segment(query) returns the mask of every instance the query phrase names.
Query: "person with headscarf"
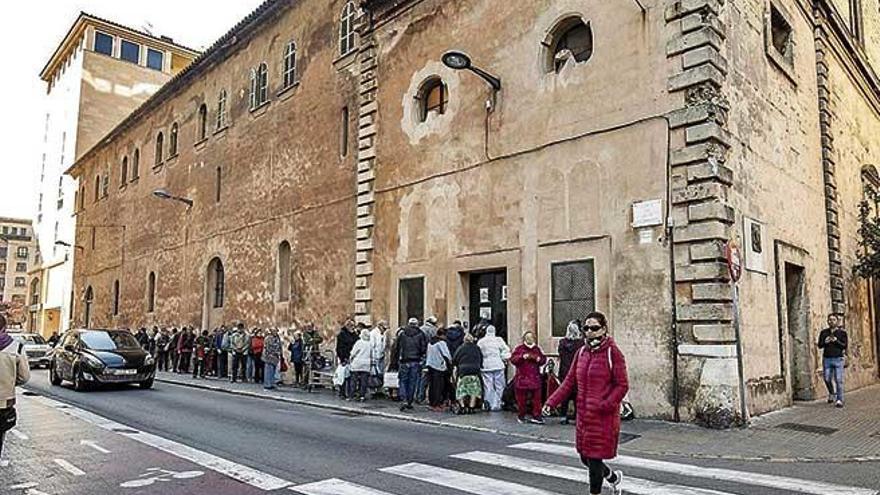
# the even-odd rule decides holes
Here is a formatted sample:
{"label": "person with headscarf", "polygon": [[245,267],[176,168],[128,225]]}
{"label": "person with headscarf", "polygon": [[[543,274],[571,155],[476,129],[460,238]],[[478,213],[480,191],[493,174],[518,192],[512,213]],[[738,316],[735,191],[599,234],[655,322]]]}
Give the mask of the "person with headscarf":
{"label": "person with headscarf", "polygon": [[543,409],[544,414],[557,407],[572,394],[576,393],[577,412],[576,427],[576,448],[582,462],[589,470],[590,495],[601,494],[604,481],[610,482],[615,494],[620,494],[623,472],[613,471],[603,462],[617,456],[620,430],[620,406],[628,390],[628,378],[625,358],[608,332],[606,317],[602,313],[594,312],[586,316],[584,327],[586,344],[576,355],[566,378],[558,389],[547,401]]}
{"label": "person with headscarf", "polygon": [[[560,383],[564,381],[568,374],[573,360],[578,351],[584,346],[584,341],[583,334],[578,321],[574,320],[568,323],[565,337],[559,341],[558,347],[559,365],[558,379]],[[576,402],[573,395],[567,398],[562,402],[561,411],[563,418],[562,423],[567,425],[576,413]],[[575,408],[570,408],[571,403],[575,405]]]}
{"label": "person with headscarf", "polygon": [[505,386],[505,374],[506,362],[511,358],[511,352],[505,341],[496,335],[496,328],[492,325],[486,325],[485,336],[478,340],[478,346],[482,352],[483,363],[481,372],[484,386],[485,402],[490,411],[501,411],[502,399]]}
{"label": "person with headscarf", "polygon": [[16,387],[24,384],[30,379],[30,369],[26,355],[22,351],[23,345],[15,341],[6,331],[6,318],[0,314],[0,457],[2,457],[3,443],[6,431],[15,426],[16,420]]}
{"label": "person with headscarf", "polygon": [[544,424],[543,416],[541,411],[542,403],[542,384],[541,367],[546,363],[547,359],[543,352],[537,344],[534,332],[528,331],[523,336],[523,342],[515,348],[510,359],[516,370],[514,381],[514,388],[518,412],[518,422],[525,423],[529,401],[531,401],[530,417],[529,422],[536,424]]}
{"label": "person with headscarf", "polygon": [[370,330],[364,328],[360,330],[359,337],[351,349],[349,363],[353,384],[353,394],[348,397],[348,401],[355,397],[361,402],[365,401],[368,393],[369,374],[370,374],[372,362],[371,355]]}
{"label": "person with headscarf", "polygon": [[482,354],[473,335],[469,334],[464,335],[463,343],[455,352],[452,359],[455,371],[456,381],[456,387],[455,396],[460,406],[460,414],[470,414],[474,412],[478,400],[482,399],[482,387],[480,379],[482,364]]}

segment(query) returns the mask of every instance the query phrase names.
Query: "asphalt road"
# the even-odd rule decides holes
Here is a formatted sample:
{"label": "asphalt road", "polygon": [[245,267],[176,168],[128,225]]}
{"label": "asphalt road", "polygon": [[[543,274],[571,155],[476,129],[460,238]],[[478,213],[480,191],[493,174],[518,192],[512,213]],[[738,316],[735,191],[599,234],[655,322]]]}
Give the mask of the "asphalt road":
{"label": "asphalt road", "polygon": [[[588,493],[582,479],[586,474],[569,448],[536,442],[523,446],[524,441],[509,437],[342,413],[157,383],[153,391],[125,388],[78,393],[68,387],[50,387],[45,372],[35,372],[28,389],[42,396],[22,398],[23,419],[16,433],[8,436],[5,456],[12,464],[0,468],[0,493],[90,495],[208,493],[212,495],[297,492],[309,495],[448,495],[471,493],[482,495],[543,495]],[[648,460],[630,459],[622,461],[629,480],[625,493],[642,493],[646,495],[786,495],[796,493],[832,495],[868,495],[880,490],[880,463],[796,464],[712,461],[668,458],[665,464],[648,464]],[[871,488],[859,492],[846,487]],[[707,468],[724,468],[720,473]]]}

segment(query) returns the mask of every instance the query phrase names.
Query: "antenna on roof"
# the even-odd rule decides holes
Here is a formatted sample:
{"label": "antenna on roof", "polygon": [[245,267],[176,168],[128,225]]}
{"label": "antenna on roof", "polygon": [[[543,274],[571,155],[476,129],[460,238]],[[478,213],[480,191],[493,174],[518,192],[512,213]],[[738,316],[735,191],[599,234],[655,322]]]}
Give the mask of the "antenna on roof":
{"label": "antenna on roof", "polygon": [[145,21],[143,25],[142,26],[142,30],[146,33],[152,36],[153,35],[154,25],[149,21]]}

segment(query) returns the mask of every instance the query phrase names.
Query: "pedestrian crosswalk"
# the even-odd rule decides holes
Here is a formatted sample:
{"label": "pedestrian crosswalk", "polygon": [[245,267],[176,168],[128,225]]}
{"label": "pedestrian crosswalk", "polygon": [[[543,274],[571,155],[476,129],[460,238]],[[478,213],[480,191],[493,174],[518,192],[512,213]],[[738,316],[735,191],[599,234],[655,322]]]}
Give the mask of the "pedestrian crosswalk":
{"label": "pedestrian crosswalk", "polygon": [[[289,487],[292,491],[305,495],[391,495],[432,494],[431,486],[443,493],[466,493],[476,495],[564,495],[586,493],[585,486],[588,482],[588,472],[575,461],[579,456],[572,447],[558,444],[529,442],[509,446],[507,452],[474,451],[451,455],[448,464],[444,461],[430,463],[412,462],[379,469],[379,474],[393,477],[380,485],[373,476],[355,482],[335,478]],[[650,495],[740,495],[767,494],[850,495],[880,495],[878,490],[778,476],[623,456],[611,462],[614,467],[628,469],[640,476],[627,475],[622,483],[623,494]],[[417,484],[403,491],[399,489],[401,480],[409,480]],[[391,485],[395,486],[396,492],[385,491]]]}

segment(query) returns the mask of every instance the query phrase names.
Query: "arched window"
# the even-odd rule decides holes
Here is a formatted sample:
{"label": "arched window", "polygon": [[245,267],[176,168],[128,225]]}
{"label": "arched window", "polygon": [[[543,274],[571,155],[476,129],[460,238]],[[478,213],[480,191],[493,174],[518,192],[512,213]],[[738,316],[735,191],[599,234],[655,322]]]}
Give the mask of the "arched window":
{"label": "arched window", "polygon": [[199,140],[203,140],[207,138],[207,124],[208,112],[206,104],[202,104],[199,108],[199,127],[198,132]]}
{"label": "arched window", "polygon": [[290,263],[291,259],[291,247],[289,241],[284,241],[279,245],[278,252],[278,270],[277,293],[277,298],[279,302],[284,302],[289,301],[291,294],[291,280],[292,276]]}
{"label": "arched window", "polygon": [[159,132],[156,139],[155,152],[155,164],[158,165],[162,164],[164,160],[164,136],[162,132]]}
{"label": "arched window", "polygon": [[419,93],[420,109],[421,109],[420,118],[422,122],[426,121],[431,114],[441,115],[445,113],[448,103],[448,92],[445,84],[440,78],[432,78],[425,83]]}
{"label": "arched window", "polygon": [[216,129],[218,130],[223,128],[226,126],[227,114],[227,93],[225,89],[220,91],[218,98],[217,108],[216,123]]}
{"label": "arched window", "polygon": [[251,70],[250,101],[251,109],[255,109],[268,101],[268,67],[266,63],[261,63],[258,67]]}
{"label": "arched window", "polygon": [[94,292],[91,286],[88,286],[85,293],[84,298],[84,327],[88,329],[91,327],[91,320],[92,308],[94,300]]}
{"label": "arched window", "polygon": [[295,83],[296,77],[296,43],[292,40],[286,44],[284,53],[283,64],[283,88],[289,88]]}
{"label": "arched window", "polygon": [[545,39],[544,44],[547,49],[546,68],[548,72],[560,72],[567,62],[572,59],[577,63],[585,63],[593,56],[593,32],[590,24],[579,17],[571,17],[560,22],[551,32],[549,36]]}
{"label": "arched window", "polygon": [[119,313],[120,291],[120,284],[119,280],[115,280],[113,284],[113,291],[112,312],[113,316],[117,316]]}
{"label": "arched window", "polygon": [[40,278],[34,278],[31,283],[30,290],[30,305],[38,305],[40,301]]}
{"label": "arched window", "polygon": [[136,148],[133,154],[131,168],[131,180],[134,181],[139,178],[139,166],[140,154],[139,149]]}
{"label": "arched window", "polygon": [[123,158],[121,168],[120,187],[124,187],[127,183],[128,179],[128,158],[127,156]]}
{"label": "arched window", "polygon": [[340,55],[347,55],[355,49],[356,36],[355,31],[356,9],[354,1],[348,1],[343,8],[340,18],[340,42],[339,47],[340,51]]}
{"label": "arched window", "polygon": [[99,200],[101,192],[101,178],[99,174],[95,179],[95,187],[94,198],[94,202],[97,202]]}
{"label": "arched window", "polygon": [[154,272],[150,272],[148,277],[147,286],[147,312],[151,313],[155,311],[156,294],[156,276]]}
{"label": "arched window", "polygon": [[169,157],[175,157],[178,153],[178,141],[179,127],[176,122],[172,124],[170,132]]}
{"label": "arched window", "polygon": [[225,290],[225,276],[224,269],[221,259],[214,257],[208,265],[208,278],[209,286],[211,289],[211,303],[213,308],[221,308],[224,306]]}

